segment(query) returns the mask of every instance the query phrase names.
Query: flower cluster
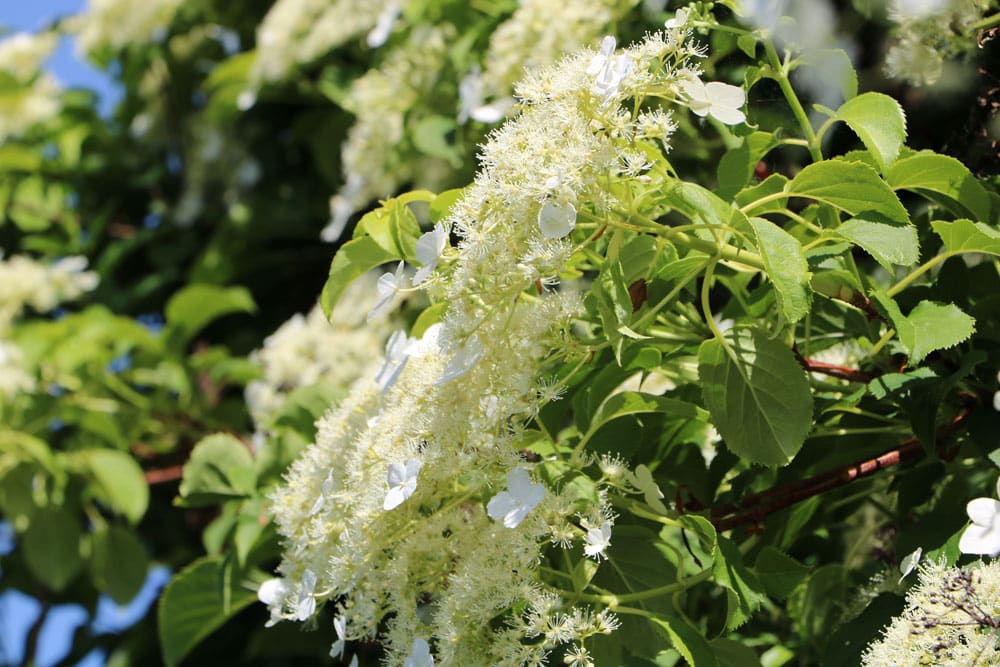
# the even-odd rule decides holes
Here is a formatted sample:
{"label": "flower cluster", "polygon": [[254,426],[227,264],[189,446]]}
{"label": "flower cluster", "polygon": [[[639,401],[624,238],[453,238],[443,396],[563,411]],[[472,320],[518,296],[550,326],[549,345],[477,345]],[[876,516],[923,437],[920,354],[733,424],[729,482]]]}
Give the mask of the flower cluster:
{"label": "flower cluster", "polygon": [[271,8],[257,29],[257,52],[250,78],[254,89],[265,83],[282,80],[298,66],[309,64],[349,40],[367,33],[369,45],[374,48],[384,43],[402,6],[402,0],[387,0],[358,3],[347,0],[279,0]]}
{"label": "flower cluster", "polygon": [[971,25],[982,19],[984,13],[991,5],[990,0],[891,0],[887,6],[888,17],[898,25],[895,41],[889,49],[885,61],[885,71],[891,77],[903,79],[914,85],[932,85],[940,79],[946,59],[956,57],[973,50],[977,46]]}
{"label": "flower cluster", "polygon": [[378,276],[369,274],[348,287],[328,321],[318,304],[306,315],[296,314],[265,340],[262,348],[252,353],[251,358],[261,369],[262,376],[249,384],[246,390],[247,404],[259,432],[266,430],[268,422],[277,416],[289,395],[298,388],[314,386],[321,383],[337,389],[346,389],[364,374],[373,374],[375,361],[391,331],[392,319],[385,316],[373,319],[366,327],[366,313],[372,305],[372,291]]}
{"label": "flower cluster", "polygon": [[0,261],[0,334],[6,331],[12,322],[27,306],[40,313],[50,312],[62,302],[72,300],[97,286],[98,278],[95,273],[86,271],[86,259],[78,256],[63,258],[51,264],[41,263],[24,256],[14,256]]}
{"label": "flower cluster", "polygon": [[[653,94],[684,103],[678,82],[698,75],[688,63],[697,50],[685,42],[685,30],[657,33],[619,54],[606,41],[601,52],[584,51],[529,76],[517,89],[523,111],[493,134],[481,151],[481,172],[441,224],[417,243],[426,271],[417,286],[448,306],[441,321],[414,335],[394,334],[388,341],[384,366],[373,377],[358,382],[344,401],[320,421],[316,442],[295,462],[271,502],[285,548],[280,577],[261,590],[275,620],[308,618],[320,603],[334,604],[339,656],[346,640],[381,635],[390,664],[507,665],[542,664],[551,650],[562,646],[574,664],[590,664],[585,638],[613,631],[617,623],[609,612],[580,606],[545,584],[537,569],[548,548],[582,547],[583,555],[599,561],[613,541],[614,521],[604,480],[564,487],[558,481],[566,465],[553,460],[532,466],[519,452],[524,428],[559,391],[545,377],[549,359],[574,348],[568,326],[581,305],[572,291],[549,289],[572,262],[577,213],[604,216],[615,202],[608,181],[642,183],[644,163],[635,141],[665,141],[672,125],[659,116],[653,123],[628,100]],[[383,298],[412,287],[403,266],[381,278],[375,291]],[[652,481],[636,477],[636,493],[658,494]],[[599,57],[612,64],[609,71],[592,67]],[[657,136],[645,135],[643,128],[657,128]],[[575,476],[588,461],[576,461]],[[449,249],[449,236],[460,240]]]}
{"label": "flower cluster", "polygon": [[90,54],[105,48],[121,51],[134,44],[143,44],[155,40],[162,35],[171,22],[175,13],[184,0],[90,0],[84,12],[73,17],[68,24],[70,31],[76,33],[77,47],[82,54]]}
{"label": "flower cluster", "polygon": [[987,564],[974,565],[967,568],[947,567],[942,563],[929,562],[920,568],[919,583],[906,595],[906,608],[885,630],[881,639],[870,646],[862,657],[865,667],[918,667],[924,665],[959,667],[977,664],[994,665],[1000,661],[997,633],[1000,628],[1000,561]]}
{"label": "flower cluster", "polygon": [[45,121],[55,116],[61,108],[60,99],[61,87],[54,77],[42,71],[42,64],[50,56],[58,41],[56,33],[18,33],[0,41],[0,73],[10,78],[15,85],[5,84],[5,89],[0,97],[0,142],[8,137],[20,136],[34,125]]}

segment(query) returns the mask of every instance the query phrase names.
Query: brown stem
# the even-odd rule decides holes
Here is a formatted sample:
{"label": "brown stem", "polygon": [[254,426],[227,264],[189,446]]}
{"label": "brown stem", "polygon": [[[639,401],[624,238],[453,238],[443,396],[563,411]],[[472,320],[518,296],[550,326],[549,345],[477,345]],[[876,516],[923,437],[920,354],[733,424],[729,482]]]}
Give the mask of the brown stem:
{"label": "brown stem", "polygon": [[154,469],[147,470],[144,475],[147,485],[153,485],[172,482],[181,479],[183,475],[183,465],[175,465],[164,468]]}
{"label": "brown stem", "polygon": [[870,374],[856,369],[829,363],[812,360],[799,355],[798,356],[799,361],[807,371],[814,372],[854,382],[866,383],[870,382],[874,377]]}
{"label": "brown stem", "polygon": [[[710,520],[718,531],[725,531],[747,523],[760,523],[770,514],[812,497],[912,459],[924,456],[924,449],[917,438],[910,438],[898,446],[875,457],[838,467],[806,479],[794,482],[744,497],[738,506],[730,505],[712,507],[710,514]],[[946,452],[943,441],[960,427],[968,417],[968,409],[963,409],[949,424],[938,432],[936,440],[938,451],[944,456]]]}

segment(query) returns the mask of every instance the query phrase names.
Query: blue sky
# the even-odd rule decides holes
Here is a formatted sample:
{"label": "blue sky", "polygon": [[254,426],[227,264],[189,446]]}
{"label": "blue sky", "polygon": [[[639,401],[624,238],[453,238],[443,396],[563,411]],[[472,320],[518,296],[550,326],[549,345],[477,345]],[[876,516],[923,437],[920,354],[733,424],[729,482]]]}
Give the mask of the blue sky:
{"label": "blue sky", "polygon": [[[100,98],[100,110],[102,114],[109,114],[120,94],[115,83],[105,74],[79,59],[70,40],[64,39],[47,65],[50,71],[67,87],[84,87],[96,91]],[[36,31],[47,26],[56,18],[81,11],[85,5],[85,0],[0,0],[0,25],[10,31]]]}

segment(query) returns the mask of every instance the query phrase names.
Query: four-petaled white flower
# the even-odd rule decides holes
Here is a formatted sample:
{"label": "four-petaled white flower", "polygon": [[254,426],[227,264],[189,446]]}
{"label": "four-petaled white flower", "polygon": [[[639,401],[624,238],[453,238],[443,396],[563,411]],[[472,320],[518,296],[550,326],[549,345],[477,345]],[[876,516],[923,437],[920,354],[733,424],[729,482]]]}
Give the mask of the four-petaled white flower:
{"label": "four-petaled white flower", "polygon": [[413,279],[413,284],[418,285],[425,281],[436,267],[440,257],[447,245],[448,239],[448,234],[443,225],[439,223],[430,231],[425,233],[417,240],[415,253],[416,259],[423,265],[417,271]]}
{"label": "four-petaled white flower", "polygon": [[422,464],[420,460],[415,458],[408,458],[404,464],[393,463],[388,466],[387,480],[389,485],[389,490],[386,495],[383,505],[384,510],[393,510],[414,494],[417,484],[417,478],[419,470]]}
{"label": "four-petaled white flower", "polygon": [[687,22],[689,14],[689,10],[685,8],[680,8],[676,10],[675,17],[666,21],[664,26],[669,29],[678,29],[683,27]]}
{"label": "four-petaled white flower", "polygon": [[397,291],[407,288],[408,284],[404,262],[400,260],[394,273],[385,273],[380,276],[376,284],[376,289],[379,297],[367,316],[367,321],[370,322],[388,312],[392,307]]}
{"label": "four-petaled white flower", "polygon": [[316,607],[316,601],[313,594],[317,580],[315,573],[311,570],[307,569],[303,574],[301,585],[298,595],[295,612],[295,619],[299,621],[304,621],[309,619],[315,611]]}
{"label": "four-petaled white flower", "polygon": [[742,88],[720,82],[711,82],[706,84],[696,77],[691,76],[679,82],[680,91],[688,98],[688,107],[698,116],[710,115],[726,125],[734,125],[744,122],[746,117],[741,108],[745,102],[745,93]]}
{"label": "four-petaled white flower", "polygon": [[380,384],[383,393],[387,391],[396,381],[406,364],[410,355],[409,351],[413,342],[402,330],[398,330],[389,337],[386,346],[385,359],[375,378],[376,382]]}
{"label": "four-petaled white flower", "polygon": [[289,587],[287,579],[279,577],[269,579],[265,581],[259,586],[257,594],[258,600],[268,606],[270,613],[270,619],[266,622],[265,627],[271,627],[281,620],[282,614],[282,608],[284,600],[289,591]]}
{"label": "four-petaled white flower", "polygon": [[586,71],[588,75],[595,77],[594,90],[602,98],[605,105],[617,94],[623,81],[631,70],[631,62],[628,56],[624,54],[614,55],[616,44],[615,37],[608,35],[602,41],[599,54],[593,57]]}
{"label": "four-petaled white flower", "polygon": [[[958,545],[961,552],[966,554],[987,555],[994,557],[1000,554],[1000,501],[986,497],[974,499],[967,504],[967,512],[972,524],[966,528],[961,537]],[[998,480],[997,493],[1000,497],[1000,480]]]}
{"label": "four-petaled white flower", "polygon": [[586,556],[595,558],[598,560],[607,556],[603,553],[610,544],[612,529],[610,522],[605,521],[598,527],[590,527],[585,536],[585,541],[584,552]]}
{"label": "four-petaled white flower", "polygon": [[435,385],[439,385],[467,374],[483,355],[484,347],[477,335],[473,334],[459,349],[450,360],[446,367],[442,376],[435,381]]}
{"label": "four-petaled white flower", "polygon": [[508,490],[499,493],[491,499],[487,506],[488,517],[498,521],[502,520],[505,527],[514,528],[518,526],[532,509],[540,503],[546,493],[543,485],[532,482],[527,470],[519,467],[510,471],[507,475]]}
{"label": "four-petaled white flower", "polygon": [[571,233],[575,226],[577,214],[575,207],[569,202],[562,204],[552,199],[545,201],[538,214],[538,223],[542,233],[547,239],[561,239]]}
{"label": "four-petaled white flower", "polygon": [[404,660],[403,667],[433,667],[435,663],[428,644],[423,638],[416,638],[413,642],[410,655]]}

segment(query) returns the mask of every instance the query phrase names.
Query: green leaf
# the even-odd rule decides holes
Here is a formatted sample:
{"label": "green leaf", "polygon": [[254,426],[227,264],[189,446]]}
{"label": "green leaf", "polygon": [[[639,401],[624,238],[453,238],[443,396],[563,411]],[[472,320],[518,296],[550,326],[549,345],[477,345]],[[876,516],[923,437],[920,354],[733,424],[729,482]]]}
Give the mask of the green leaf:
{"label": "green leaf", "polygon": [[812,425],[812,397],[806,374],[789,348],[758,331],[744,328],[728,332],[725,346],[717,339],[706,340],[699,349],[699,374],[704,398],[713,422],[731,451],[750,462],[774,466],[786,464],[800,449]]}
{"label": "green leaf", "polygon": [[719,667],[760,667],[760,661],[753,649],[741,642],[729,639],[719,638],[711,641],[710,646],[714,653]]}
{"label": "green leaf", "polygon": [[256,600],[255,592],[240,585],[229,576],[225,559],[218,557],[205,557],[196,561],[176,575],[166,587],[160,600],[158,611],[158,625],[163,659],[168,667],[174,667],[200,642],[236,613]]}
{"label": "green leaf", "polygon": [[750,223],[754,230],[757,242],[768,276],[775,288],[779,309],[786,320],[792,324],[808,314],[811,300],[810,273],[799,241],[774,223],[761,218],[751,218]]}
{"label": "green leaf", "polygon": [[[393,259],[414,261],[416,241],[421,234],[420,226],[407,203],[419,201],[429,201],[434,195],[426,191],[416,191],[386,201],[383,206],[368,213],[357,223],[352,239],[358,239],[369,235]],[[338,253],[343,251],[343,247]]]}
{"label": "green leaf", "polygon": [[448,301],[441,301],[426,308],[422,311],[413,325],[410,332],[410,336],[418,339],[422,338],[424,334],[430,326],[442,321],[449,305]]}
{"label": "green leaf", "polygon": [[761,583],[769,595],[778,599],[786,599],[792,592],[809,574],[809,568],[772,546],[765,546],[758,555],[754,564],[754,568]]}
{"label": "green leaf", "polygon": [[256,311],[256,306],[249,291],[242,287],[225,287],[208,284],[191,284],[177,292],[168,302],[165,309],[166,333],[172,345],[180,349],[188,344],[195,335],[211,322],[225,315],[236,313],[252,313]]}
{"label": "green leaf", "polygon": [[615,419],[628,415],[646,413],[659,413],[681,418],[707,421],[709,416],[707,411],[691,403],[681,400],[631,391],[627,391],[613,395],[601,404],[593,416],[584,438],[586,441],[602,426]]}
{"label": "green leaf", "polygon": [[905,116],[899,103],[891,97],[880,93],[868,92],[848,100],[837,110],[836,119],[843,121],[856,133],[877,161],[883,173],[897,158],[906,136],[906,127]]}
{"label": "green leaf", "polygon": [[715,192],[723,199],[731,199],[735,194],[746,186],[754,175],[757,164],[766,153],[779,143],[774,134],[766,132],[757,131],[746,136],[740,145],[727,151],[721,158],[717,171],[717,178],[719,185]]}
{"label": "green leaf", "polygon": [[256,487],[256,477],[253,460],[246,446],[234,437],[224,434],[216,434],[205,437],[196,445],[183,469],[183,478],[179,488],[181,503],[185,506],[209,505],[233,498],[251,497]]}
{"label": "green leaf", "polygon": [[947,251],[954,253],[967,252],[981,252],[1000,256],[1000,231],[983,223],[963,219],[952,222],[936,221],[931,223],[932,228],[941,238]]}
{"label": "green leaf", "polygon": [[320,303],[328,319],[340,296],[349,284],[368,271],[389,261],[400,259],[398,255],[383,248],[376,240],[368,235],[349,241],[340,248],[332,261],[328,277],[321,294]]}
{"label": "green leaf", "polygon": [[968,339],[975,331],[975,320],[953,304],[940,304],[929,301],[921,301],[908,315],[904,316],[895,301],[880,291],[872,292],[872,297],[884,311],[895,329],[900,341],[909,354],[911,366],[920,363],[930,352],[955,346]]}
{"label": "green leaf", "polygon": [[52,590],[57,592],[61,591],[73,580],[84,564],[80,551],[80,541],[83,536],[82,527],[74,515],[64,508],[46,508],[35,513],[32,517],[31,522],[23,537],[23,553],[26,564],[33,576]]}
{"label": "green leaf", "polygon": [[964,164],[955,158],[928,151],[922,151],[897,160],[885,173],[886,181],[895,190],[903,189],[920,193],[936,200],[932,195],[940,195],[947,199],[946,203],[959,215],[972,217],[984,222],[990,222],[992,205],[990,195]]}
{"label": "green leaf", "polygon": [[454,142],[454,134],[457,126],[454,118],[438,115],[422,118],[413,129],[412,134],[414,146],[421,152],[430,156],[442,158],[448,161],[453,168],[460,168],[462,164],[461,154]]}
{"label": "green leaf", "polygon": [[784,187],[790,196],[804,197],[828,204],[855,216],[868,211],[876,212],[898,223],[909,223],[908,214],[893,191],[873,168],[861,162],[847,162],[839,160],[829,160],[808,165]]}
{"label": "green leaf", "polygon": [[107,594],[117,603],[123,605],[131,601],[140,590],[146,578],[149,564],[145,548],[133,531],[118,525],[112,525],[106,529],[96,531],[92,536],[91,572],[96,587]]}
{"label": "green leaf", "polygon": [[99,497],[111,507],[122,514],[134,525],[145,515],[149,500],[149,488],[145,480],[143,471],[134,458],[125,452],[109,449],[92,449],[79,452],[79,455],[86,464],[97,483],[99,490]]}
{"label": "green leaf", "polygon": [[726,588],[728,605],[726,628],[730,630],[737,628],[748,620],[765,597],[762,593],[763,587],[754,574],[744,564],[738,546],[726,537],[718,536],[714,553],[713,576],[714,582]]}
{"label": "green leaf", "polygon": [[919,260],[919,245],[916,230],[912,224],[902,224],[874,213],[866,213],[849,220],[840,225],[836,230],[840,235],[864,249],[884,267],[891,272],[893,265],[911,266]]}
{"label": "green leaf", "polygon": [[662,628],[667,632],[674,647],[684,658],[691,667],[717,667],[718,663],[714,652],[705,637],[693,626],[686,620],[679,616],[671,615],[663,615],[649,620]]}
{"label": "green leaf", "polygon": [[443,191],[429,203],[430,211],[430,219],[432,223],[436,223],[446,218],[450,212],[455,203],[460,200],[466,191],[465,187]]}

